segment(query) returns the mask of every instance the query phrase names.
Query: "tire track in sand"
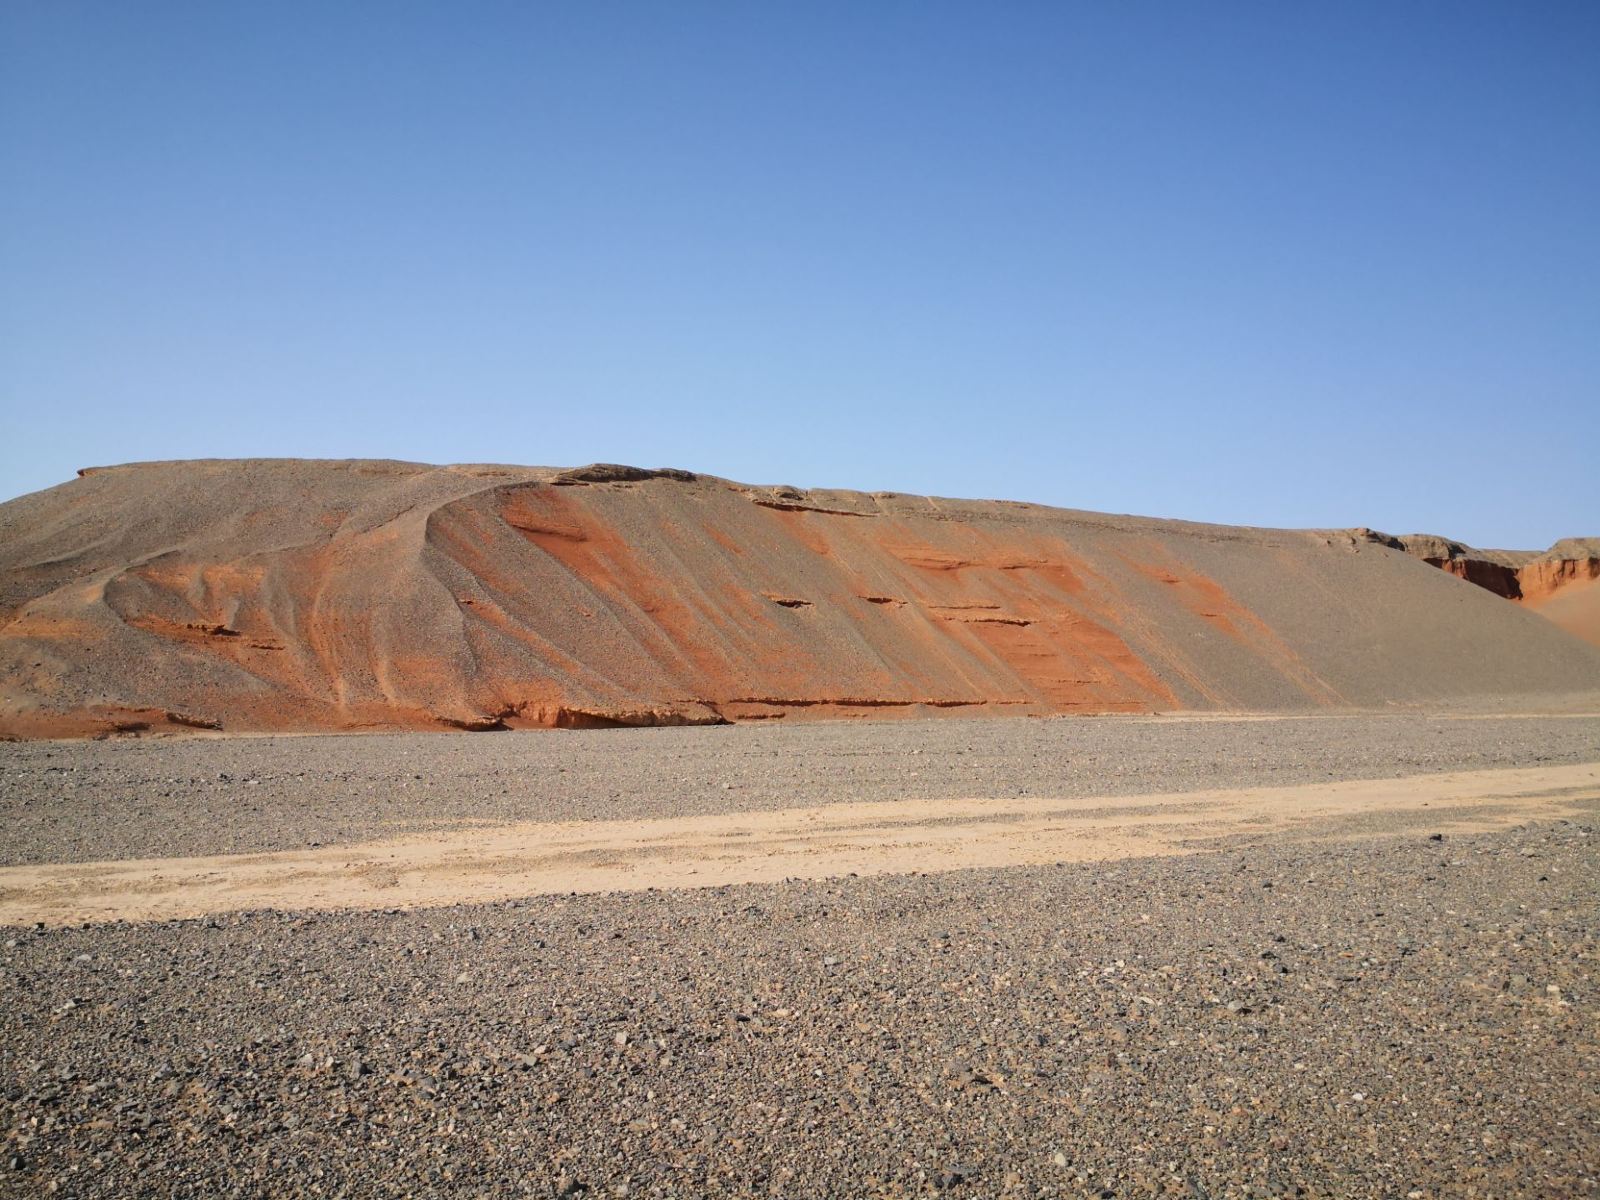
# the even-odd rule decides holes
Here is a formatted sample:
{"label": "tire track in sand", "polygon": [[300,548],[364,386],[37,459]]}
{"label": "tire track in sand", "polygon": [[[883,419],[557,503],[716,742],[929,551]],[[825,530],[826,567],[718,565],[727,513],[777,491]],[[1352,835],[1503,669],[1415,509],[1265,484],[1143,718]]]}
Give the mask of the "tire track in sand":
{"label": "tire track in sand", "polygon": [[1093,798],[969,798],[852,803],[754,813],[611,821],[514,823],[407,835],[396,839],[278,853],[23,866],[0,869],[0,925],[172,919],[251,909],[338,910],[431,906],[563,893],[701,887],[857,874],[911,873],[1192,853],[1215,848],[1231,839],[1381,837],[1494,830],[1531,820],[1590,815],[1600,803],[1600,763],[1539,768],[1518,768],[1293,786]]}

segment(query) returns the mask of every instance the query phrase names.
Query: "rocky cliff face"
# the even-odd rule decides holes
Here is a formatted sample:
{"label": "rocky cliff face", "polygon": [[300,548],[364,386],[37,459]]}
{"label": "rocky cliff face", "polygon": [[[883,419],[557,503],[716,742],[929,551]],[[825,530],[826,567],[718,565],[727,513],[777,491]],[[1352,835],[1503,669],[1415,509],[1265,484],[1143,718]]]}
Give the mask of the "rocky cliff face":
{"label": "rocky cliff face", "polygon": [[1600,655],[1520,608],[1454,582],[1400,551],[1351,534],[1241,529],[1067,511],[1033,505],[747,485],[683,471],[256,460],[149,464],[90,471],[74,482],[0,505],[0,732],[29,737],[154,729],[311,730],[680,724],[817,717],[1345,707],[1600,688]]}
{"label": "rocky cliff face", "polygon": [[1600,538],[1568,538],[1558,542],[1543,554],[1531,559],[1520,567],[1518,577],[1521,599],[1541,607],[1564,589],[1582,589],[1600,578]]}
{"label": "rocky cliff face", "polygon": [[1600,538],[1563,538],[1545,552],[1529,551],[1480,550],[1435,535],[1417,534],[1396,537],[1365,529],[1355,531],[1366,539],[1399,550],[1505,598],[1522,603],[1590,643],[1600,645],[1600,589],[1590,590],[1600,576]]}

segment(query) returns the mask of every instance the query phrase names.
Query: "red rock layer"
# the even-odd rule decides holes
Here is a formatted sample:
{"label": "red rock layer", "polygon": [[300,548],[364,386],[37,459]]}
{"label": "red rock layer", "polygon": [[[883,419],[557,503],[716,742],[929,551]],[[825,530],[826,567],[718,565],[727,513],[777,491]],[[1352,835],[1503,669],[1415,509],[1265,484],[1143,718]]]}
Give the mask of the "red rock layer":
{"label": "red rock layer", "polygon": [[1514,568],[1498,563],[1469,558],[1448,559],[1426,558],[1425,562],[1504,598],[1517,599],[1522,595],[1518,570]]}
{"label": "red rock layer", "polygon": [[1592,557],[1571,558],[1567,557],[1543,558],[1528,564],[1519,572],[1523,603],[1563,629],[1593,645],[1600,646],[1600,554]]}
{"label": "red rock layer", "polygon": [[1521,568],[1517,573],[1520,597],[1526,602],[1538,606],[1565,588],[1586,585],[1600,578],[1600,557],[1587,557],[1579,559],[1568,558],[1538,559]]}

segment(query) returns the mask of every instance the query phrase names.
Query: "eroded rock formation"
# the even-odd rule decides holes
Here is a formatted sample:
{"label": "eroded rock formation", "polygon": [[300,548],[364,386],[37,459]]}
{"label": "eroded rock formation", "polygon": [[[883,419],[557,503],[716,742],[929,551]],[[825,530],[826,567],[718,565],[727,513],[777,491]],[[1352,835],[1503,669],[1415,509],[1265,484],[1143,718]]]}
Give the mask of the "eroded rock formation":
{"label": "eroded rock formation", "polygon": [[93,470],[74,482],[0,505],[0,732],[26,736],[158,730],[488,729],[701,723],[809,717],[1343,707],[1600,687],[1600,654],[1515,605],[1455,583],[1387,544],[1343,533],[1241,529],[1068,511],[1026,504],[745,485],[688,472],[600,465],[574,469],[252,460],[144,464]]}
{"label": "eroded rock formation", "polygon": [[1479,550],[1437,535],[1415,534],[1396,537],[1364,529],[1355,531],[1368,540],[1402,551],[1500,596],[1521,603],[1591,644],[1600,645],[1600,589],[1593,586],[1600,578],[1600,538],[1565,538],[1543,553],[1535,551]]}

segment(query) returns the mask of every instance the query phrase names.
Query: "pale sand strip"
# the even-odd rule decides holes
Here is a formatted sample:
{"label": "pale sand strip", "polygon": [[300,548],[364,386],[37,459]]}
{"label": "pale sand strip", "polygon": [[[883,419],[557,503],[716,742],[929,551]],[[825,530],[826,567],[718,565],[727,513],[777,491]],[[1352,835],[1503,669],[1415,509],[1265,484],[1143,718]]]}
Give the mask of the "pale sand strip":
{"label": "pale sand strip", "polygon": [[252,909],[330,910],[428,906],[563,893],[695,887],[858,874],[908,873],[1193,853],[1233,836],[1315,838],[1449,834],[1510,827],[1528,820],[1590,815],[1600,796],[1600,763],[1541,768],[1480,771],[1297,786],[1064,800],[1031,797],[851,803],[758,813],[614,821],[508,824],[407,835],[395,840],[266,854],[38,865],[0,869],[0,924],[166,919]]}

